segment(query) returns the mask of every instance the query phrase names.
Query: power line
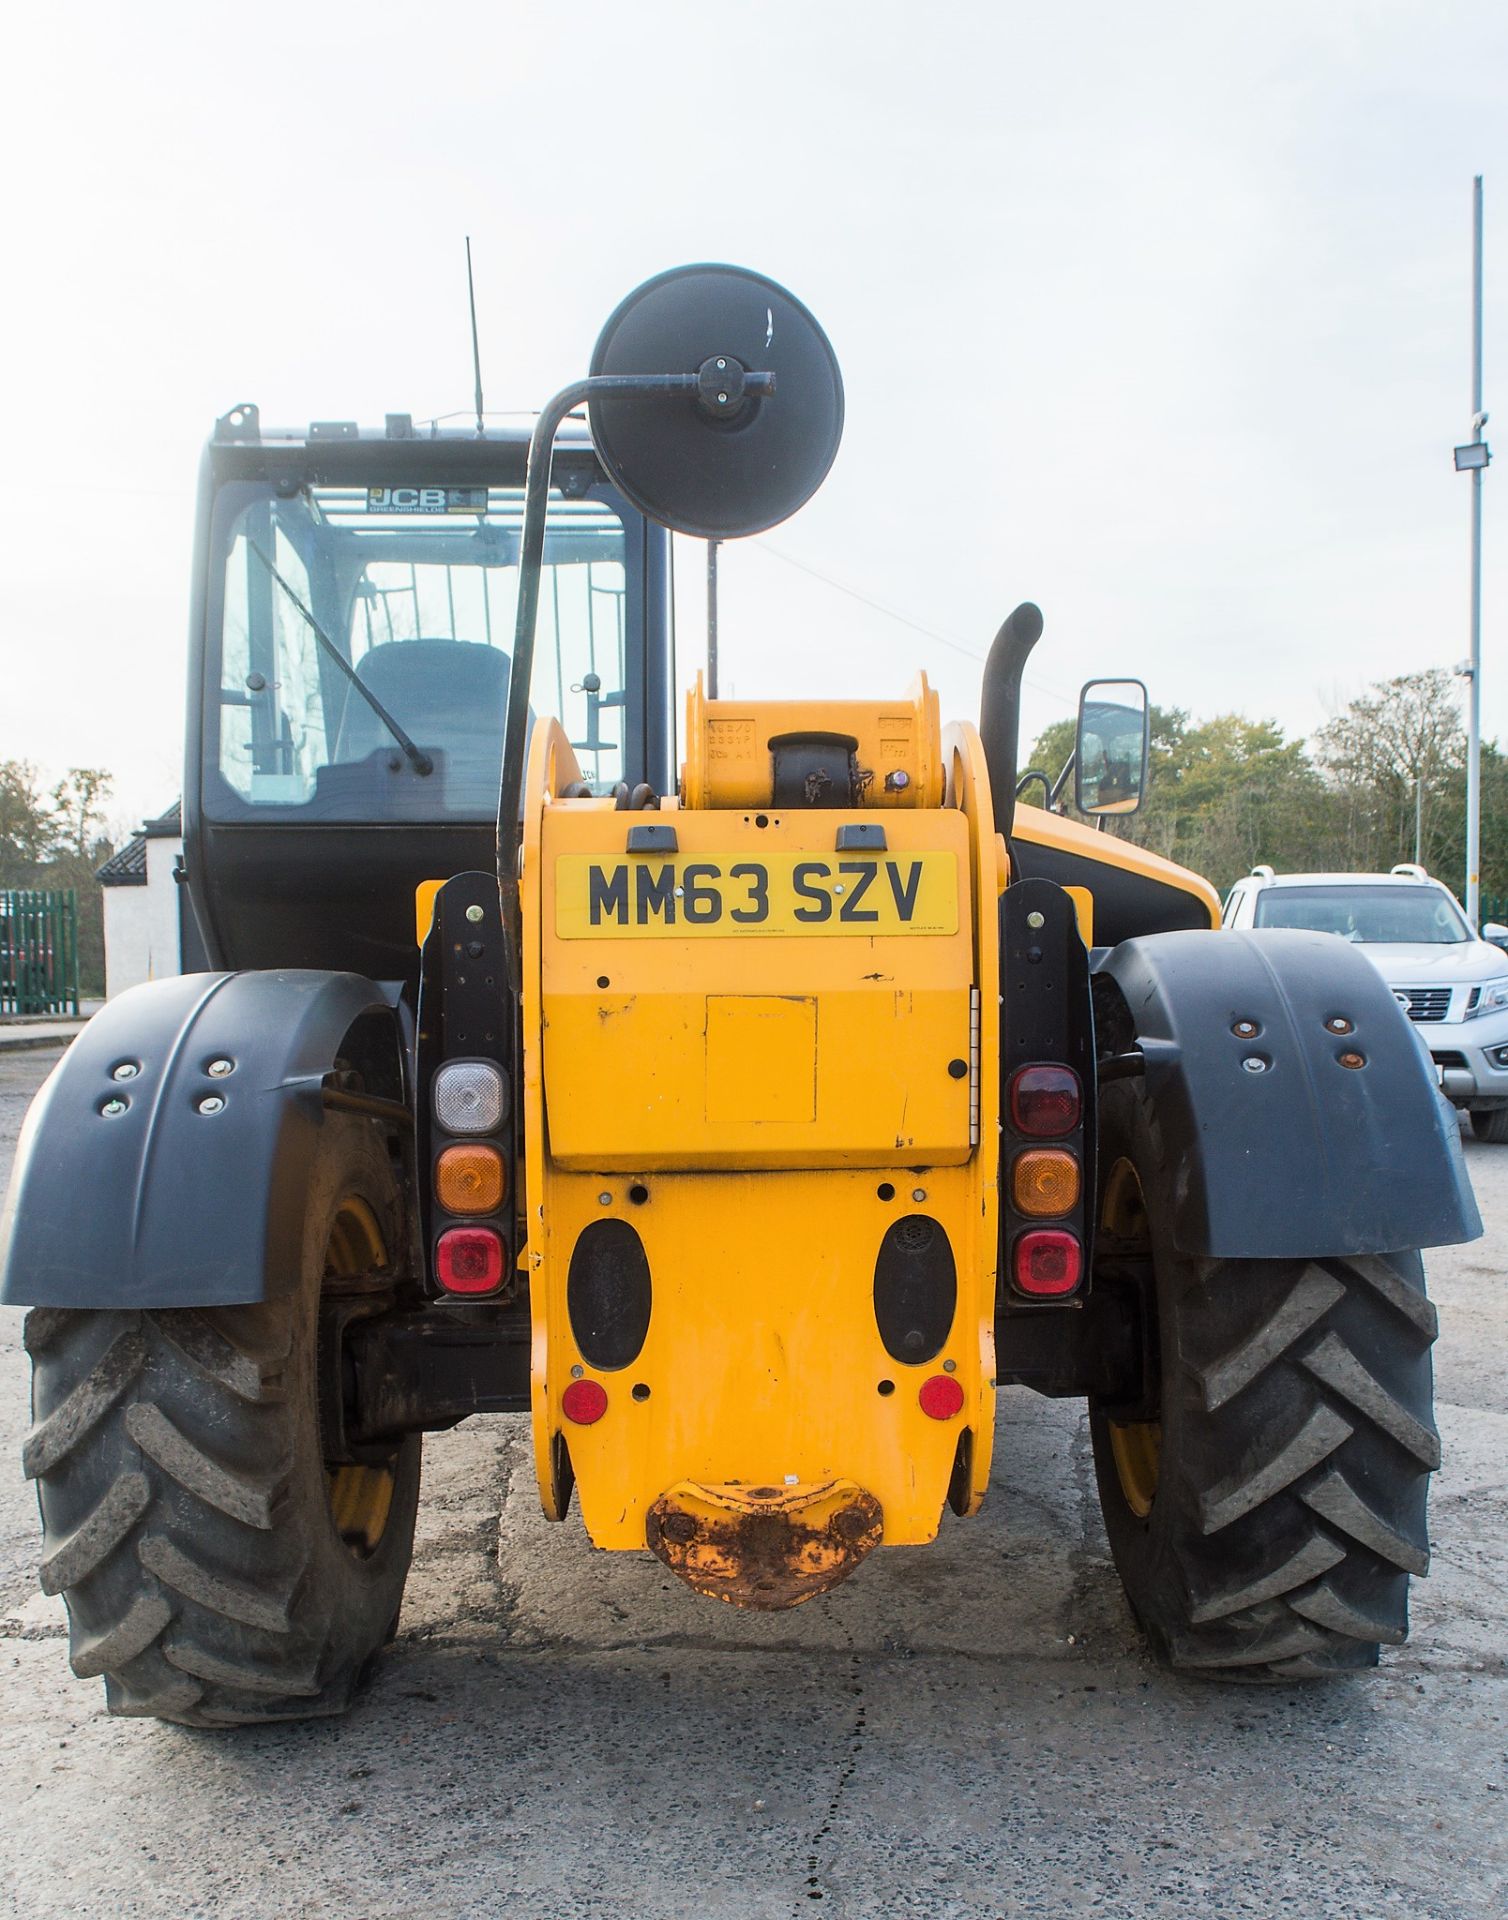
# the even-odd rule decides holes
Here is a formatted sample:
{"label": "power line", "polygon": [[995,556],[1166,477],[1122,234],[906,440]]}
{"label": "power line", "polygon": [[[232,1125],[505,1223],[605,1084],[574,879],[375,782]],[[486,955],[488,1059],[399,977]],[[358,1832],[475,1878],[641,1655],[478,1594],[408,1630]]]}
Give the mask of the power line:
{"label": "power line", "polygon": [[[837,580],[765,541],[749,542],[753,549],[770,555],[852,599],[929,639],[981,664],[986,659],[982,653],[916,621],[866,594]],[[1024,683],[1069,707],[1075,706],[1075,700],[1031,676],[1023,676]]]}

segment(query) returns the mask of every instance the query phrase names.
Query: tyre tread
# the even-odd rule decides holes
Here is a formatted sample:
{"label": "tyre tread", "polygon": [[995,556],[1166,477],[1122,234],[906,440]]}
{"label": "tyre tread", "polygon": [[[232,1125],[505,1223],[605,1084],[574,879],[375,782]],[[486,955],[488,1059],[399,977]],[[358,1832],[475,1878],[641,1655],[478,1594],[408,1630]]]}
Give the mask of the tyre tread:
{"label": "tyre tread", "polygon": [[1399,1645],[1406,1639],[1406,1629],[1384,1617],[1374,1617],[1347,1603],[1328,1582],[1322,1581],[1315,1588],[1292,1597],[1288,1603],[1295,1611],[1331,1632],[1360,1641]]}
{"label": "tyre tread", "polygon": [[147,1588],[137,1592],[124,1612],[102,1631],[85,1636],[75,1628],[72,1638],[71,1663],[76,1676],[88,1678],[124,1668],[154,1644],[174,1617],[174,1608],[156,1588]]}
{"label": "tyre tread", "polygon": [[1195,1624],[1204,1624],[1254,1607],[1263,1602],[1286,1595],[1318,1578],[1345,1559],[1346,1548],[1315,1530],[1301,1547],[1280,1565],[1241,1586],[1216,1593],[1193,1607],[1189,1618]]}
{"label": "tyre tread", "polygon": [[132,1530],[151,1503],[151,1486],[144,1473],[128,1471],[120,1474],[85,1519],[46,1553],[39,1568],[39,1582],[45,1594],[56,1595],[80,1583],[96,1570]]}
{"label": "tyre tread", "polygon": [[53,1472],[85,1438],[89,1437],[132,1385],[146,1358],[146,1342],[139,1328],[131,1326],[122,1331],[90,1370],[49,1414],[35,1424],[23,1443],[22,1462],[26,1478],[38,1478]]}
{"label": "tyre tread", "polygon": [[197,1499],[232,1518],[263,1531],[270,1529],[276,1494],[287,1472],[287,1462],[258,1478],[233,1472],[191,1441],[153,1401],[138,1401],[126,1410],[123,1424],[134,1443],[157,1467]]}
{"label": "tyre tread", "polygon": [[1427,1573],[1429,1565],[1428,1546],[1410,1541],[1363,1500],[1337,1468],[1303,1491],[1302,1497],[1306,1505],[1336,1529],[1349,1535],[1354,1541],[1404,1571],[1420,1577]]}
{"label": "tyre tread", "polygon": [[1229,1353],[1200,1373],[1206,1411],[1214,1412],[1261,1375],[1344,1296],[1344,1287],[1332,1276],[1310,1266],[1273,1316]]}
{"label": "tyre tread", "polygon": [[1296,1433],[1248,1470],[1229,1477],[1204,1493],[1200,1501],[1203,1530],[1206,1535],[1218,1532],[1261,1507],[1319,1465],[1351,1437],[1354,1429],[1338,1412],[1323,1403],[1314,1407]]}
{"label": "tyre tread", "polygon": [[291,1632],[294,1591],[278,1592],[262,1585],[251,1587],[229,1578],[198,1561],[167,1536],[148,1533],[138,1543],[137,1556],[143,1566],[171,1590],[210,1613],[243,1625],[279,1635]]}
{"label": "tyre tread", "polygon": [[1426,1470],[1433,1471],[1441,1464],[1438,1434],[1408,1413],[1334,1332],[1329,1332],[1303,1358],[1304,1367],[1412,1455]]}

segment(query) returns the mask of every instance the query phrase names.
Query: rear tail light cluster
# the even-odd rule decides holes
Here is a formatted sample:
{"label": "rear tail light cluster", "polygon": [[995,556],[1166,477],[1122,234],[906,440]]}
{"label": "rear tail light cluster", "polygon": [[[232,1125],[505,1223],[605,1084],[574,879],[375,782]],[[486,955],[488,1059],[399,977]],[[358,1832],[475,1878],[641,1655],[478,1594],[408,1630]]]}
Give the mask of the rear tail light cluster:
{"label": "rear tail light cluster", "polygon": [[432,1282],[443,1294],[466,1300],[502,1295],[515,1277],[517,1245],[515,1167],[514,1056],[517,1026],[496,877],[483,871],[453,875],[434,896],[430,926],[421,951],[418,1021],[418,1072],[424,1098],[419,1118],[419,1146],[428,1181],[423,1208]]}
{"label": "rear tail light cluster", "polygon": [[1044,1063],[1021,1067],[1011,1076],[1006,1103],[1004,1150],[1007,1171],[1004,1192],[1009,1283],[1017,1297],[1046,1302],[1062,1300],[1076,1293],[1084,1279],[1084,1121],[1082,1088],[1077,1074],[1068,1066]]}
{"label": "rear tail light cluster", "polygon": [[[497,1292],[508,1278],[509,1262],[502,1215],[509,1198],[509,1157],[504,1132],[511,1116],[508,1077],[500,1066],[489,1060],[448,1061],[435,1073],[431,1088],[432,1187],[436,1228],[435,1274],[446,1293],[479,1297]],[[447,1224],[447,1215],[466,1224]]]}

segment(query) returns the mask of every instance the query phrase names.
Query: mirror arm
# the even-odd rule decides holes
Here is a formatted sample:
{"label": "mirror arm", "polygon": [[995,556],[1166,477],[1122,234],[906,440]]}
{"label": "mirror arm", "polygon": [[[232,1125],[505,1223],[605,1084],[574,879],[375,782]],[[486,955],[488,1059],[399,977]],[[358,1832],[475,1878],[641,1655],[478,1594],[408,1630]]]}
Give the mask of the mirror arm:
{"label": "mirror arm", "polygon": [[[522,955],[519,898],[519,864],[529,695],[552,462],[556,434],[568,414],[596,396],[629,395],[660,398],[697,397],[703,385],[699,373],[682,374],[597,375],[577,381],[558,392],[538,415],[531,437],[527,461],[519,562],[520,572],[514,642],[504,723],[497,835],[497,872],[511,986],[516,996],[521,992]],[[743,393],[764,395],[774,392],[774,375],[756,372],[744,374]]]}
{"label": "mirror arm", "polygon": [[1052,800],[1052,781],[1043,769],[1033,767],[1028,769],[1018,777],[1015,790],[1016,797],[1019,801],[1033,782],[1040,782],[1044,791],[1045,805],[1050,808]]}
{"label": "mirror arm", "polygon": [[1058,808],[1064,790],[1075,768],[1077,760],[1077,748],[1071,750],[1050,790],[1049,805],[1054,809]]}

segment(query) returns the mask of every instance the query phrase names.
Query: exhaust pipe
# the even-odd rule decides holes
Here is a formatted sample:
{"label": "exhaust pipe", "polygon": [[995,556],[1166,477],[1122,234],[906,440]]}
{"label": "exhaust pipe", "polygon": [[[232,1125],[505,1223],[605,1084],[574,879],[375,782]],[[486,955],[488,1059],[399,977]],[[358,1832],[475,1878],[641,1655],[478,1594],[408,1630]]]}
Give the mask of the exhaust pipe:
{"label": "exhaust pipe", "polygon": [[1018,761],[1021,681],[1028,656],[1043,632],[1043,615],[1035,603],[1023,602],[1007,617],[993,640],[982,678],[980,732],[990,784],[996,830],[1010,843],[1014,823]]}

